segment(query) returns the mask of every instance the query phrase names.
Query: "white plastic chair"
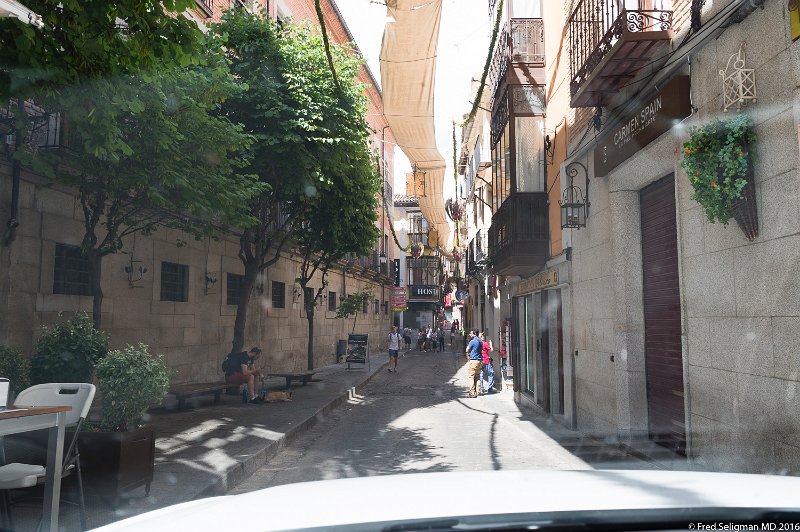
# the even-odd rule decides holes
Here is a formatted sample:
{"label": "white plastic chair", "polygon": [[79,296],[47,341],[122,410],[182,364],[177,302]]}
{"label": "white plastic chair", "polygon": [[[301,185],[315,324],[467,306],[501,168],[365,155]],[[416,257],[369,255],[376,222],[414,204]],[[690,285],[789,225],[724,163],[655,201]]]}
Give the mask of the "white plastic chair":
{"label": "white plastic chair", "polygon": [[[88,414],[96,389],[94,385],[85,383],[49,383],[32,386],[20,392],[15,401],[15,406],[34,407],[57,406],[69,406],[73,409],[65,413],[65,426],[74,427],[74,434],[65,454],[63,462],[62,478],[74,468],[78,484],[80,513],[82,530],[86,530],[85,505],[77,440],[81,425]],[[0,467],[0,490],[20,489],[43,483],[45,475],[45,467],[38,465],[14,463]],[[35,478],[31,485],[31,477]]]}

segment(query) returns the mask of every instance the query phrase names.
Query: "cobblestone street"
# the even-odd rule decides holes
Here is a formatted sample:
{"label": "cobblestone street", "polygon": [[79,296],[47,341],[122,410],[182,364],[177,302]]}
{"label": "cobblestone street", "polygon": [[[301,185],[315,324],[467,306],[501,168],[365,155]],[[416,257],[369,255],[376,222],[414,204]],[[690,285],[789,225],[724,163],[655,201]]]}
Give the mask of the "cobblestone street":
{"label": "cobblestone street", "polygon": [[648,468],[650,464],[629,456],[610,446],[577,440],[574,434],[544,417],[522,410],[515,404],[510,390],[473,399],[466,398],[466,372],[463,355],[447,351],[443,353],[413,353],[399,358],[398,373],[385,372],[373,379],[361,394],[328,416],[230,493],[236,493],[296,482],[403,473],[524,469],[584,469],[593,467]]}

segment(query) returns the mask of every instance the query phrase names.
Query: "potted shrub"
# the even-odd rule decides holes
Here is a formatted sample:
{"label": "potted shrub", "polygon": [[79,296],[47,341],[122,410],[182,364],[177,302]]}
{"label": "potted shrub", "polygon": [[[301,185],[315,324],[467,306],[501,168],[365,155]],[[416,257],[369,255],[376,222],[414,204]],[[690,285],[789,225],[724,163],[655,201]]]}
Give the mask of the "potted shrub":
{"label": "potted shrub", "polygon": [[751,118],[747,114],[742,114],[728,121],[715,120],[701,127],[692,129],[690,139],[683,145],[684,157],[680,164],[686,172],[694,191],[692,198],[702,205],[710,222],[719,222],[726,226],[732,216],[751,242],[758,234],[757,216],[753,170],[753,145],[756,139]]}
{"label": "potted shrub", "polygon": [[97,330],[91,318],[85,314],[80,314],[68,320],[59,322],[51,328],[45,327],[36,345],[34,354],[31,360],[31,383],[36,384],[54,382],[91,382],[95,365],[108,353],[109,334]]}
{"label": "potted shrub", "polygon": [[17,349],[13,347],[4,345],[0,345],[0,376],[10,379],[11,391],[11,397],[9,397],[9,404],[13,404],[13,397],[21,391],[30,385],[30,361]]}
{"label": "potted shrub", "polygon": [[146,345],[141,343],[137,346],[128,346],[122,349],[109,352],[96,366],[96,378],[102,398],[102,420],[91,425],[89,430],[80,434],[79,440],[84,476],[88,490],[112,498],[115,505],[123,493],[144,485],[148,495],[154,472],[155,440],[153,427],[141,425],[148,408],[161,402],[169,386],[169,373],[161,356],[153,356]]}

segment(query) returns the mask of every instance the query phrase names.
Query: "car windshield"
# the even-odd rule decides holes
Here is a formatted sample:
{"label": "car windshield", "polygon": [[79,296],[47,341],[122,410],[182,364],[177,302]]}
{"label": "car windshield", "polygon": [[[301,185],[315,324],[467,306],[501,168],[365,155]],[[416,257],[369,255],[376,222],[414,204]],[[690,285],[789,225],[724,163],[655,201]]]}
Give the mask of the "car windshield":
{"label": "car windshield", "polygon": [[[210,528],[214,515],[265,515],[251,527],[330,526],[460,516],[596,510],[643,510],[668,503],[713,519],[707,508],[749,505],[718,483],[765,482],[749,506],[760,509],[773,488],[782,508],[800,508],[800,487],[790,478],[800,473],[800,102],[800,1],[759,0],[0,0],[0,485],[4,529],[89,530],[159,509],[162,524],[209,503],[195,525]],[[760,474],[770,477],[693,477],[689,472]],[[459,484],[476,495],[442,505]],[[296,484],[309,494],[291,504]],[[395,508],[413,491],[411,508]]]}

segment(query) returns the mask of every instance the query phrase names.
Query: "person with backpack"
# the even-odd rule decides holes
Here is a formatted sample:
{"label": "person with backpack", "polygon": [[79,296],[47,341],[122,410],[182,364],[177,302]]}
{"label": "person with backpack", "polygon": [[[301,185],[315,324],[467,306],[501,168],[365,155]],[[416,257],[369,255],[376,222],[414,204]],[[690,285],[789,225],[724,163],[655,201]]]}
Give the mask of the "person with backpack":
{"label": "person with backpack", "polygon": [[222,364],[222,369],[225,373],[225,381],[227,384],[236,385],[246,384],[250,395],[249,403],[256,404],[264,402],[264,399],[258,395],[258,391],[261,387],[261,382],[265,376],[261,369],[254,369],[254,362],[260,358],[262,351],[259,347],[252,347],[248,352],[232,353],[228,354]]}
{"label": "person with backpack", "polygon": [[397,331],[397,326],[392,326],[391,332],[388,336],[389,367],[388,372],[397,372],[397,365],[400,347],[401,338]]}

